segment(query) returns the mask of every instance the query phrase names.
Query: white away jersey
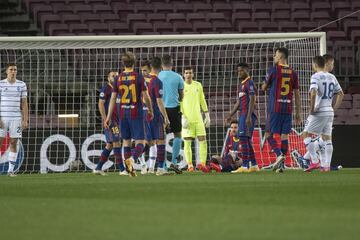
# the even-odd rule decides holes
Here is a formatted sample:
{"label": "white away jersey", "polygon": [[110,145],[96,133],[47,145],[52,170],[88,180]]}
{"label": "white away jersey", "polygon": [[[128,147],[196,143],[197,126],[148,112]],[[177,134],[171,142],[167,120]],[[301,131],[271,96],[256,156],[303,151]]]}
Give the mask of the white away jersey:
{"label": "white away jersey", "polygon": [[12,84],[6,79],[0,81],[0,116],[2,120],[21,120],[22,118],[21,109],[20,109],[22,97],[23,98],[27,97],[27,89],[26,85],[23,81],[17,80],[13,83]]}
{"label": "white away jersey", "polygon": [[325,72],[317,72],[311,76],[310,91],[314,88],[317,92],[315,103],[314,115],[321,116],[333,116],[334,114],[332,103],[334,94],[338,93],[342,90],[336,78],[333,74]]}

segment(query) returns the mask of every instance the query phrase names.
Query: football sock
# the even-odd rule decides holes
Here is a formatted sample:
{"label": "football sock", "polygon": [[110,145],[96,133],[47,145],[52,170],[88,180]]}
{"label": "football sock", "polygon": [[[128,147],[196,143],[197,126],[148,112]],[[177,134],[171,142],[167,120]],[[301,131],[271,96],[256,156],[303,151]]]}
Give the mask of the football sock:
{"label": "football sock", "polygon": [[14,170],[14,169],[16,162],[17,153],[13,152],[10,151],[8,156],[9,160],[9,163],[8,172],[13,172]]}
{"label": "football sock", "polygon": [[244,167],[249,168],[250,154],[251,156],[248,144],[248,137],[242,136],[239,137],[241,148],[241,152],[243,163],[242,162],[242,167]]}
{"label": "football sock", "polygon": [[282,139],[281,142],[281,152],[285,155],[287,155],[289,142],[288,139]]}
{"label": "football sock", "polygon": [[164,167],[165,153],[165,145],[163,144],[159,144],[161,145],[157,145],[157,154],[158,168],[162,168]]}
{"label": "football sock", "polygon": [[312,163],[316,164],[320,161],[319,160],[317,156],[315,148],[314,143],[311,138],[312,137],[307,137],[304,139],[304,143],[306,147],[306,148],[309,153],[310,154]]}
{"label": "football sock", "polygon": [[173,141],[173,146],[172,159],[172,163],[177,164],[177,158],[179,155],[181,147],[182,140],[181,138],[175,137]]}
{"label": "football sock", "polygon": [[109,156],[111,152],[111,150],[109,150],[106,148],[104,148],[101,154],[100,159],[95,169],[98,170],[102,170],[102,167],[106,161],[107,161]]}
{"label": "football sock", "polygon": [[122,155],[121,147],[116,147],[112,150],[114,150],[115,160],[115,162],[119,171],[124,171],[125,169],[123,162]]}
{"label": "football sock", "polygon": [[205,140],[203,141],[199,141],[199,149],[200,161],[202,165],[206,165],[207,155],[207,141]]}
{"label": "football sock", "polygon": [[310,153],[308,150],[303,157],[304,159],[309,160],[311,159]]}
{"label": "football sock", "polygon": [[191,147],[192,141],[190,140],[184,140],[184,152],[186,160],[188,164],[189,165],[193,165],[192,162],[192,151]]}
{"label": "football sock", "polygon": [[146,165],[145,158],[145,153],[142,153],[140,157],[139,158],[139,162],[142,166],[145,165]]}
{"label": "football sock", "polygon": [[125,160],[131,157],[131,148],[129,147],[124,147],[124,156]]}
{"label": "football sock", "polygon": [[149,169],[154,169],[155,167],[157,152],[157,147],[158,146],[154,145],[150,147],[149,150]]}
{"label": "football sock", "polygon": [[276,155],[276,156],[280,156],[282,153],[280,149],[278,148],[278,144],[276,140],[274,139],[272,135],[270,135],[267,139],[268,142],[271,148]]}
{"label": "football sock", "polygon": [[320,159],[325,159],[325,162],[327,157],[326,155],[325,142],[320,138],[319,138],[317,146],[319,147],[315,149],[319,149],[320,153]]}
{"label": "football sock", "polygon": [[133,150],[132,148],[132,153],[131,153],[133,160],[134,160],[138,159],[141,154],[142,154],[144,149],[144,146],[141,142],[140,144],[136,144],[135,148]]}
{"label": "football sock", "polygon": [[251,138],[248,138],[249,154],[249,160],[251,164],[251,166],[256,166],[257,164],[255,156],[255,154],[252,143]]}
{"label": "football sock", "polygon": [[326,162],[326,166],[324,167],[330,167],[332,158],[333,151],[333,147],[332,142],[331,140],[326,140],[328,141],[324,141],[325,147]]}

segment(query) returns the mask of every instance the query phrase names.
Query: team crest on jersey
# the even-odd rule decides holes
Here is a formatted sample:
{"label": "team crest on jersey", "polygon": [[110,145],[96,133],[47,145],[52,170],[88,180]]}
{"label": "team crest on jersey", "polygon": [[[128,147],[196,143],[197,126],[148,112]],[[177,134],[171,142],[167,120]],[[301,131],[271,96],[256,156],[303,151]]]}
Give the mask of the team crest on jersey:
{"label": "team crest on jersey", "polygon": [[[8,159],[9,147],[9,137],[6,137],[4,140],[0,150],[0,174],[6,174],[8,170],[9,163]],[[22,164],[24,157],[24,149],[22,144],[20,140],[18,140],[17,149],[17,154],[16,161],[14,169],[14,172],[18,172]]]}
{"label": "team crest on jersey", "polygon": [[20,91],[20,87],[17,87],[17,91],[19,92]]}
{"label": "team crest on jersey", "polygon": [[100,97],[104,97],[105,96],[104,92],[101,92],[100,95]]}

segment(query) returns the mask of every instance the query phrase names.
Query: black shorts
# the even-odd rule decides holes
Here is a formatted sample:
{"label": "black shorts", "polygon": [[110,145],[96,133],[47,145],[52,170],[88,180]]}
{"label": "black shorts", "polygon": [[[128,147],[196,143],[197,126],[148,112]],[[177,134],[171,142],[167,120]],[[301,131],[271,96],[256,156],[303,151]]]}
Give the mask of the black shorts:
{"label": "black shorts", "polygon": [[167,128],[166,132],[169,133],[181,133],[182,129],[182,125],[181,121],[182,115],[180,111],[180,106],[173,108],[166,108],[166,110],[170,123],[170,128]]}

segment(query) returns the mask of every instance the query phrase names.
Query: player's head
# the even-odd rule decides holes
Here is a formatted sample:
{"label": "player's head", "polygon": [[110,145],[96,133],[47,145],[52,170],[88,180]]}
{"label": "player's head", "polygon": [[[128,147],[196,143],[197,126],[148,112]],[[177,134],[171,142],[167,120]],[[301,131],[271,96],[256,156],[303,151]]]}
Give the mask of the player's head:
{"label": "player's head", "polygon": [[316,71],[323,71],[325,66],[325,59],[321,56],[315,56],[314,58],[313,56],[312,63],[313,69]]}
{"label": "player's head", "polygon": [[323,57],[325,61],[325,71],[328,72],[332,72],[334,67],[334,57],[332,55],[328,54],[324,54]]}
{"label": "player's head", "polygon": [[288,60],[289,53],[287,48],[283,47],[280,47],[276,49],[274,57],[274,63],[277,64],[286,64]]}
{"label": "player's head", "polygon": [[116,71],[110,71],[108,74],[108,78],[107,78],[109,83],[112,84],[115,78],[118,74]]}
{"label": "player's head", "polygon": [[147,60],[145,61],[141,64],[141,72],[143,76],[145,76],[149,74],[151,70],[151,65],[150,61]]}
{"label": "player's head", "polygon": [[184,68],[183,74],[185,81],[191,81],[193,78],[193,70],[191,66],[188,66]]}
{"label": "player's head", "polygon": [[248,70],[249,72],[249,67],[247,63],[239,63],[237,66],[237,70],[238,76],[240,79],[244,79],[248,77],[249,75]]}
{"label": "player's head", "polygon": [[122,57],[122,61],[123,65],[127,68],[133,68],[135,64],[135,55],[131,52],[126,52]]}
{"label": "player's head", "polygon": [[162,58],[162,68],[165,69],[171,69],[173,64],[173,63],[172,59],[170,55],[164,55]]}
{"label": "player's head", "polygon": [[238,121],[237,121],[234,119],[233,119],[230,124],[230,130],[232,135],[236,135],[238,132]]}
{"label": "player's head", "polygon": [[16,78],[17,72],[17,65],[14,63],[8,63],[6,67],[7,78],[10,79],[12,79]]}
{"label": "player's head", "polygon": [[151,61],[151,67],[153,71],[158,72],[161,70],[162,63],[161,58],[157,57],[153,57]]}

